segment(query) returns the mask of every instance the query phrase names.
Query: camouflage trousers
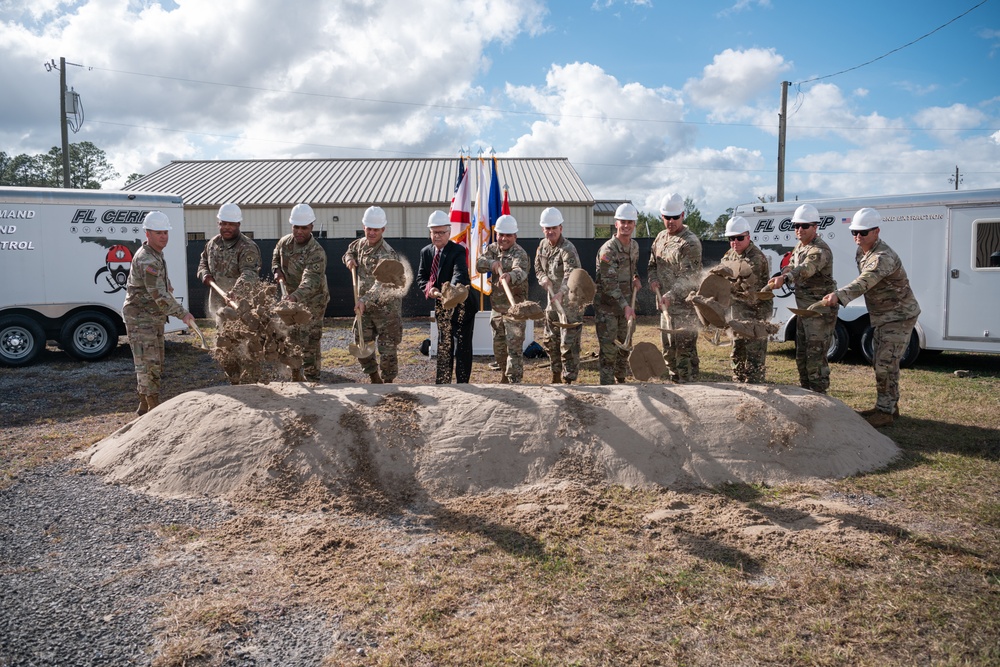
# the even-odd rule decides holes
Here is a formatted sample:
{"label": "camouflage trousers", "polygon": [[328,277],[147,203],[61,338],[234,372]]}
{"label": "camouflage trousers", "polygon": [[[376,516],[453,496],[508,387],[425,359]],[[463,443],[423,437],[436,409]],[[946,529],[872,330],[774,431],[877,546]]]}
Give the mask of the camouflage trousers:
{"label": "camouflage trousers", "polygon": [[437,299],[435,307],[435,317],[438,327],[438,345],[435,384],[450,384],[454,375],[456,382],[460,384],[469,382],[471,375],[473,359],[473,337],[476,313],[467,307],[467,303],[460,304],[451,310],[446,310],[441,307],[441,302]]}
{"label": "camouflage trousers", "polygon": [[128,308],[123,314],[130,345],[132,351],[137,380],[137,393],[147,395],[159,395],[165,356],[164,330],[165,322],[164,317],[132,312]]}
{"label": "camouflage trousers", "polygon": [[661,331],[661,341],[664,360],[667,366],[669,376],[672,381],[680,383],[695,381],[698,379],[700,362],[697,348],[698,326],[696,316],[692,310],[690,314],[686,311],[679,311],[672,306],[669,321],[666,315],[661,313],[660,324],[661,328],[679,328],[690,329],[690,333],[667,334]]}
{"label": "camouflage trousers", "polygon": [[873,363],[876,381],[877,397],[876,407],[880,412],[893,413],[899,401],[899,388],[900,362],[908,346],[917,318],[911,318],[906,320],[891,322],[875,327],[873,341]]}
{"label": "camouflage trousers", "polygon": [[359,360],[364,373],[370,375],[378,371],[384,383],[391,383],[398,375],[398,364],[397,349],[402,339],[402,327],[401,316],[399,312],[380,308],[367,307],[360,319],[364,340],[367,342],[376,341],[376,352]]}
{"label": "camouflage trousers", "polygon": [[320,381],[321,355],[321,343],[323,323],[324,306],[317,316],[317,311],[311,308],[312,319],[305,324],[292,327],[289,333],[290,340],[302,348],[303,356],[303,364],[302,369],[303,375],[307,381],[316,382]]}
{"label": "camouflage trousers", "polygon": [[523,352],[526,326],[525,322],[506,318],[500,313],[492,310],[490,322],[493,333],[493,347],[496,360],[504,369],[505,375],[509,383],[520,383],[523,377]]}
{"label": "camouflage trousers", "polygon": [[796,317],[796,362],[800,384],[804,388],[821,393],[826,393],[830,384],[830,373],[827,355],[831,345],[834,329],[836,325],[838,308],[834,307],[831,312],[814,318]]}
{"label": "camouflage trousers", "polygon": [[595,307],[595,320],[596,330],[599,346],[599,363],[600,385],[610,385],[625,382],[628,369],[628,353],[617,346],[615,341],[624,343],[627,334],[628,322],[624,314],[620,315]]}
{"label": "camouflage trousers", "polygon": [[[563,379],[574,381],[578,378],[580,358],[582,330],[582,326],[573,328],[562,328],[555,326],[552,322],[560,322],[558,314],[555,310],[547,310],[545,314],[543,338],[544,346],[548,354],[553,375],[560,373]],[[582,322],[582,313],[566,308],[567,323]]]}
{"label": "camouflage trousers", "polygon": [[731,353],[732,379],[736,382],[753,383],[763,383],[765,379],[765,368],[767,348],[767,339],[754,340],[737,338],[733,342]]}

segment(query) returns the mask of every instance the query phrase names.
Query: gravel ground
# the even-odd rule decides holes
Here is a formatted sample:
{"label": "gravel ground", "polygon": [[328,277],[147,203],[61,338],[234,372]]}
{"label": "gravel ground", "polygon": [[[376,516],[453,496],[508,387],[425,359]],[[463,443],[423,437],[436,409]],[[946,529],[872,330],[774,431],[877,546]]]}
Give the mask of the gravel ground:
{"label": "gravel ground", "polygon": [[[234,516],[235,511],[217,502],[162,500],[107,484],[70,459],[24,474],[17,484],[0,493],[0,665],[152,665],[158,648],[152,630],[162,620],[166,603],[197,595],[219,583],[219,566],[204,562],[197,551],[188,552],[167,536],[174,525],[188,530],[211,527]],[[237,639],[227,643],[221,665],[318,665],[332,650],[337,637],[334,625],[320,613],[297,607],[282,606],[252,612]]]}

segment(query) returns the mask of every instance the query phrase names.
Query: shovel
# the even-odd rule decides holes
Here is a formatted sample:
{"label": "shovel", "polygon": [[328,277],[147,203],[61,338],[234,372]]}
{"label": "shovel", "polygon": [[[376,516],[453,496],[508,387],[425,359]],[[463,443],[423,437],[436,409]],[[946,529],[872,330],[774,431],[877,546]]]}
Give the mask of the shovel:
{"label": "shovel", "polygon": [[190,327],[199,337],[202,349],[208,350],[209,349],[206,343],[204,336],[202,332],[195,322],[190,323]]}
{"label": "shovel", "polygon": [[[354,324],[357,334],[357,343],[352,341],[349,345],[349,351],[351,355],[359,359],[367,358],[375,353],[375,342],[366,343],[363,337],[363,328],[359,316],[356,315]],[[355,307],[356,307],[359,301],[359,290],[356,269],[351,268]]]}
{"label": "shovel", "polygon": [[626,337],[624,343],[620,343],[616,339],[615,343],[618,348],[627,352],[632,352],[632,346],[631,341],[635,326],[635,319],[634,312],[637,290],[633,288],[631,303],[631,307],[633,311],[633,319],[628,321]]}
{"label": "shovel", "polygon": [[[683,329],[673,329],[669,313],[667,308],[663,306],[659,306],[661,311],[665,317],[667,324],[667,328],[658,327],[660,331],[669,334],[675,334],[684,333]],[[661,295],[658,287],[655,291],[656,301],[658,305],[661,303]]]}
{"label": "shovel", "polygon": [[218,314],[220,319],[227,320],[237,319],[240,314],[240,305],[230,299],[225,291],[213,280],[209,285],[214,290],[221,296],[227,307],[220,309]]}
{"label": "shovel", "polygon": [[773,289],[769,286],[765,286],[761,291],[754,293],[754,297],[759,301],[772,301],[774,298]]}
{"label": "shovel", "polygon": [[537,302],[527,301],[516,303],[508,283],[504,278],[500,280],[511,306],[506,316],[517,321],[524,321],[537,319],[544,315],[544,311]]}
{"label": "shovel", "polygon": [[556,300],[550,286],[546,285],[546,290],[550,299],[550,302],[554,305],[559,317],[559,321],[550,323],[559,328],[568,329],[581,327],[583,322],[567,323],[567,315],[564,308],[560,302]]}
{"label": "shovel", "polygon": [[819,317],[830,312],[830,308],[822,304],[822,301],[817,301],[809,306],[805,309],[799,308],[789,308],[789,311],[800,317],[809,318]]}

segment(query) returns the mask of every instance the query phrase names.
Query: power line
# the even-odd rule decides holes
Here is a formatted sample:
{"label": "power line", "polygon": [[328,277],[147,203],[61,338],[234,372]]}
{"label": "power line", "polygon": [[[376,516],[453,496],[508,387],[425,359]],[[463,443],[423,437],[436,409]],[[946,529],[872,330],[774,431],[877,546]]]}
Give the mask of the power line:
{"label": "power line", "polygon": [[946,27],[989,1],[983,0],[976,5],[942,25],[910,42],[894,49],[886,53],[871,60],[838,72],[794,83],[796,86],[840,75],[860,68],[871,64],[912,45],[920,41]]}
{"label": "power line", "polygon": [[[185,83],[233,88],[261,92],[303,96],[327,99],[378,104],[389,104],[413,107],[472,112],[480,112],[559,119],[564,118],[678,125],[716,126],[721,127],[747,127],[761,129],[775,129],[777,124],[710,121],[675,120],[637,117],[622,117],[603,115],[573,114],[515,110],[486,106],[473,107],[358,97],[263,87],[192,79],[146,73],[95,67],[87,69],[119,74],[160,79]],[[994,132],[1000,128],[933,128],[911,127],[888,127],[884,128],[865,128],[869,130],[912,131]],[[816,126],[794,125],[798,129],[831,130],[858,130],[854,127],[842,126]]]}
{"label": "power line", "polygon": [[[298,146],[309,146],[322,149],[331,149],[381,154],[403,155],[430,158],[455,158],[453,153],[444,154],[410,151],[378,149],[271,139],[259,139],[241,136],[153,127],[91,119],[92,123],[166,132],[195,135],[216,138],[231,139]],[[746,173],[771,173],[773,169],[765,168],[756,169],[719,167],[689,166],[675,164],[665,165],[600,163],[574,161],[574,165],[597,167],[627,168],[649,170],[664,170],[671,169],[705,171],[716,171]],[[787,170],[787,173],[835,175],[867,174],[872,175],[902,175],[927,176],[940,175],[940,171],[909,172],[891,171],[886,172],[866,171],[862,172],[851,171]],[[984,171],[977,171],[971,173],[992,175],[1000,172]]]}

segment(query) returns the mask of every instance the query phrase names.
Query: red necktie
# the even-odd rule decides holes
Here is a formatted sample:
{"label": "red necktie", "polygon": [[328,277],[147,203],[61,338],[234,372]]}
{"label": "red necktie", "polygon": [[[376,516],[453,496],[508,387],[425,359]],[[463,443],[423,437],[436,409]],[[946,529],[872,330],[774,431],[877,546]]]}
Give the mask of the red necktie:
{"label": "red necktie", "polygon": [[425,295],[427,298],[431,298],[431,293],[437,280],[440,258],[441,253],[440,249],[437,249],[433,258],[431,266],[430,278],[425,291]]}

